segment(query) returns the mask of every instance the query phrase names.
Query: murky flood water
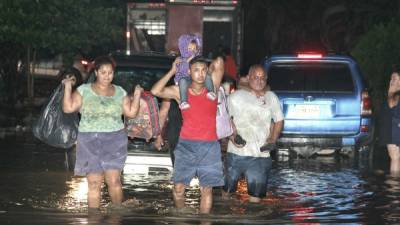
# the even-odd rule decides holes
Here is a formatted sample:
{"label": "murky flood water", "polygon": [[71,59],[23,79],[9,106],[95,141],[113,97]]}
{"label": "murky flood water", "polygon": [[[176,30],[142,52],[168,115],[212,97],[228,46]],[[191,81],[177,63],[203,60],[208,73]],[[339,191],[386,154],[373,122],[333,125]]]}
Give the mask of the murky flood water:
{"label": "murky flood water", "polygon": [[[130,207],[125,212],[111,212],[106,208],[109,201],[105,187],[102,205],[102,213],[97,215],[88,215],[86,198],[87,184],[83,177],[76,177],[64,167],[65,156],[63,151],[51,148],[25,135],[18,135],[0,139],[0,224],[167,224],[332,224],[400,224],[400,179],[389,175],[387,171],[387,156],[381,153],[377,154],[372,167],[357,167],[349,160],[331,157],[321,157],[314,159],[299,159],[288,161],[282,160],[275,162],[270,181],[268,197],[260,204],[251,204],[246,201],[248,197],[245,193],[245,184],[241,181],[237,198],[224,202],[220,197],[220,190],[216,188],[214,196],[215,200],[212,215],[200,216],[192,212],[177,215],[173,210],[171,190],[170,173],[136,174],[124,174],[123,179],[124,196],[128,199],[135,198],[140,201],[140,205]],[[187,205],[195,210],[199,204],[199,192],[195,186],[187,192]]]}

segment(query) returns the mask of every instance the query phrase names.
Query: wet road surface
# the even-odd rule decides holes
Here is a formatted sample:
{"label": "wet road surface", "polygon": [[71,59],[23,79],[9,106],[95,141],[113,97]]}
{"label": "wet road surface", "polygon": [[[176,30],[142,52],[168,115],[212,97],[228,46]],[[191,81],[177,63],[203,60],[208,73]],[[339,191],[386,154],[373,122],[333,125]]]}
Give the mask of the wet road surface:
{"label": "wet road surface", "polygon": [[194,187],[187,192],[187,204],[192,211],[176,215],[173,207],[171,191],[170,173],[134,174],[123,174],[124,195],[127,200],[135,198],[141,202],[123,211],[111,211],[106,207],[109,202],[106,188],[103,188],[102,213],[88,216],[86,197],[87,186],[85,178],[73,176],[64,166],[65,156],[62,150],[49,147],[35,140],[28,135],[19,134],[14,136],[7,136],[0,139],[0,224],[169,224],[335,224],[400,224],[400,178],[394,177],[388,174],[387,156],[382,148],[377,150],[372,165],[363,167],[357,166],[350,159],[330,157],[320,157],[313,159],[275,160],[270,180],[268,197],[260,204],[251,204],[247,202],[248,197],[245,192],[245,184],[241,181],[237,197],[227,201],[220,199],[220,190],[216,189],[214,195],[214,206],[211,215],[200,216],[194,212],[199,204],[199,195],[198,188]]}

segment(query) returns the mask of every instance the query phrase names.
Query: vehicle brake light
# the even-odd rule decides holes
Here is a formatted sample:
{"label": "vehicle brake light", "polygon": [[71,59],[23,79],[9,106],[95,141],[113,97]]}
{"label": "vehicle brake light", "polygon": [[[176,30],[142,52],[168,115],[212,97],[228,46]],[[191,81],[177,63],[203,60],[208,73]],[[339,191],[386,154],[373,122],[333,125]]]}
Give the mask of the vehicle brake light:
{"label": "vehicle brake light", "polygon": [[299,58],[306,59],[315,59],[322,58],[322,54],[316,54],[312,53],[314,54],[308,53],[301,53],[297,54],[298,59]]}
{"label": "vehicle brake light", "polygon": [[369,126],[367,125],[361,125],[360,131],[365,133],[369,131]]}
{"label": "vehicle brake light", "polygon": [[362,91],[361,96],[361,115],[364,116],[368,116],[372,115],[372,104],[370,96],[368,92],[366,91]]}

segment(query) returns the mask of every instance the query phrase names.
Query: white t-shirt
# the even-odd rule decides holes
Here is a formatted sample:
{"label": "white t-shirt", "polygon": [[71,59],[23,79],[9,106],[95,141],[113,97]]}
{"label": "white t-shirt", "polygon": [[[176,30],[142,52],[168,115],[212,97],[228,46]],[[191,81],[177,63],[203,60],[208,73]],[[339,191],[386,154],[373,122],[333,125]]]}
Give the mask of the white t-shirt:
{"label": "white t-shirt", "polygon": [[260,147],[267,142],[266,140],[270,132],[271,120],[275,122],[283,121],[284,117],[278,97],[272,91],[267,91],[264,96],[258,97],[252,92],[244,90],[238,90],[229,96],[228,101],[228,107],[229,113],[233,118],[234,123],[236,126],[237,131],[246,141],[246,145],[242,148],[235,147],[232,142],[229,142],[227,151],[242,156],[265,157],[270,157],[269,152],[260,152]]}

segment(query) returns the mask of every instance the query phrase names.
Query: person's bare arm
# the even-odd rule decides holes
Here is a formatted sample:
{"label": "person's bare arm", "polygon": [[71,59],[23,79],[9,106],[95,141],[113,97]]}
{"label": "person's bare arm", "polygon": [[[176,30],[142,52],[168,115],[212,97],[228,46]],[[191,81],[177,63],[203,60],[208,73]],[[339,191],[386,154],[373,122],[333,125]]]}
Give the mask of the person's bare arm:
{"label": "person's bare arm", "polygon": [[62,82],[64,85],[64,90],[63,103],[62,108],[64,113],[70,113],[77,112],[81,108],[82,102],[82,98],[80,94],[76,91],[72,92],[72,87],[74,83],[74,81],[72,77],[67,77],[69,78],[65,78]]}
{"label": "person's bare arm", "polygon": [[229,139],[233,144],[235,146],[238,148],[242,148],[246,145],[237,144],[235,141],[235,137],[238,135],[236,126],[233,120],[233,118],[231,118],[231,125],[233,129],[233,132],[231,136],[229,136]]}
{"label": "person's bare arm", "polygon": [[218,90],[222,80],[224,73],[224,62],[222,58],[220,57],[219,57],[214,60],[213,61],[210,66],[210,72],[213,82],[215,90]]}
{"label": "person's bare arm", "polygon": [[[168,113],[170,106],[171,103],[170,100],[168,100],[164,99],[161,104],[160,110],[159,113],[159,121],[161,129],[161,130],[164,129],[165,124],[166,124]],[[156,138],[154,142],[154,145],[157,150],[162,150],[162,146],[164,145],[164,141],[161,134],[159,134]]]}
{"label": "person's bare arm", "polygon": [[275,122],[272,124],[269,136],[267,138],[266,143],[276,143],[280,135],[283,128],[284,121],[282,119],[281,121]]}
{"label": "person's bare arm", "polygon": [[179,64],[180,59],[178,57],[173,63],[171,69],[158,81],[154,84],[151,90],[151,93],[156,96],[165,99],[174,99],[178,101],[178,103],[180,99],[178,86],[175,85],[171,86],[166,86],[169,80],[175,75],[176,71],[176,66],[178,62]]}
{"label": "person's bare arm", "polygon": [[398,104],[399,100],[399,95],[397,94],[400,90],[400,83],[392,78],[390,81],[388,92],[388,94],[387,101],[390,108],[392,108],[396,106]]}
{"label": "person's bare arm", "polygon": [[131,118],[132,118],[136,117],[139,111],[140,105],[140,98],[142,91],[143,93],[143,88],[141,88],[139,84],[135,88],[133,96],[125,96],[123,100],[123,112],[124,116]]}
{"label": "person's bare arm", "polygon": [[167,119],[168,113],[170,108],[170,104],[171,104],[170,100],[163,100],[161,104],[160,110],[159,113],[159,117],[160,127],[163,128],[165,123]]}

